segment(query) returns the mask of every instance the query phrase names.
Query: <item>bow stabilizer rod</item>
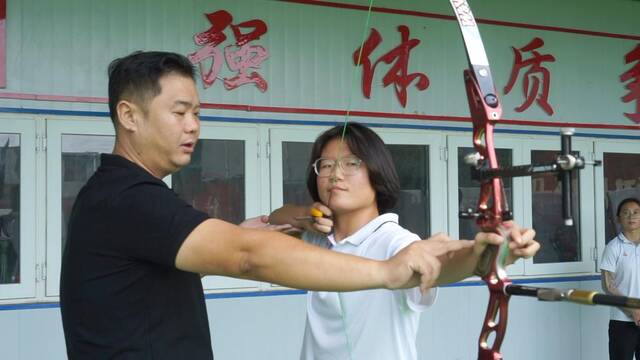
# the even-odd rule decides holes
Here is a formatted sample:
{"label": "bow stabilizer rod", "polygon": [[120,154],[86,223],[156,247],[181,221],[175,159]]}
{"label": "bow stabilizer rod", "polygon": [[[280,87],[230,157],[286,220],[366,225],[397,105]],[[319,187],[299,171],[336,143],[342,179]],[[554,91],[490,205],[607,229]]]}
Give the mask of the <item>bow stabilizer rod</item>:
{"label": "bow stabilizer rod", "polygon": [[589,291],[577,289],[568,289],[564,290],[554,288],[534,287],[512,284],[505,286],[505,293],[509,295],[535,297],[541,301],[565,301],[587,305],[602,305],[640,309],[640,298],[636,298],[623,296],[605,294],[594,291]]}

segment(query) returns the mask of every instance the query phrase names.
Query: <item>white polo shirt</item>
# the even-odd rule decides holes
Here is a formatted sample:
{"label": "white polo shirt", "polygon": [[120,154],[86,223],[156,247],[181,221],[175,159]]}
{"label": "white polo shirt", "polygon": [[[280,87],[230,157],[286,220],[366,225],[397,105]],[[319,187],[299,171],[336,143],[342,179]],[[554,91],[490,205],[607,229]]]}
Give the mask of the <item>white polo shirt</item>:
{"label": "white polo shirt", "polygon": [[[307,319],[300,360],[413,360],[417,359],[416,338],[419,322],[420,312],[434,303],[438,289],[432,289],[422,296],[418,288],[392,291],[382,289],[340,293],[330,292],[309,292],[307,304]],[[398,225],[398,215],[390,213],[379,216],[352,235],[336,244],[332,234],[327,237],[304,235],[306,241],[322,246],[330,247],[335,251],[378,260],[388,259],[410,243],[420,240],[418,236]]]}
{"label": "white polo shirt", "polygon": [[[600,269],[614,273],[615,286],[623,295],[633,297],[640,297],[640,246],[636,245],[625,237],[623,233],[620,233],[608,243],[605,248],[601,264]],[[621,321],[634,321],[617,307],[611,307],[611,319]]]}

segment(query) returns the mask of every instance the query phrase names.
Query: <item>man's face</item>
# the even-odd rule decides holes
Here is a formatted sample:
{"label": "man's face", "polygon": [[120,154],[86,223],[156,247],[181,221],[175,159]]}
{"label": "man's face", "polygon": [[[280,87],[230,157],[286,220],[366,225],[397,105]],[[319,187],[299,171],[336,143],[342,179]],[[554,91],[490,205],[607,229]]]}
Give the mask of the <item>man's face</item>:
{"label": "man's face", "polygon": [[146,110],[141,113],[142,120],[138,125],[138,142],[140,146],[136,146],[137,154],[153,174],[159,177],[163,177],[180,169],[189,163],[197,142],[200,130],[200,122],[199,118],[200,104],[195,82],[190,78],[175,74],[170,74],[162,77],[159,81],[162,92],[147,103]]}

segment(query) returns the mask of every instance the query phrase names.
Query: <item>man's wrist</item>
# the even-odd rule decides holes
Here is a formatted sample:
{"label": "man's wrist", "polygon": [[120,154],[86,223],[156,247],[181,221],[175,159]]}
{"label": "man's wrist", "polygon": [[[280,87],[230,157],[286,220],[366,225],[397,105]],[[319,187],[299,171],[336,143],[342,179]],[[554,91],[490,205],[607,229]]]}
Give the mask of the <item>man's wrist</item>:
{"label": "man's wrist", "polygon": [[376,288],[393,289],[393,284],[391,267],[390,260],[385,260],[381,261],[373,261],[374,281]]}

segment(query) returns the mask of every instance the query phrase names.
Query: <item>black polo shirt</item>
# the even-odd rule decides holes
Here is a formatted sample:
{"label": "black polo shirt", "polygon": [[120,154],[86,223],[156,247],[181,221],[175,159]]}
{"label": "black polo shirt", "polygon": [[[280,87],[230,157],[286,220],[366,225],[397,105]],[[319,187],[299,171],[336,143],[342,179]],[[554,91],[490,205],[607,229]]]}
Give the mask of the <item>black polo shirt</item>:
{"label": "black polo shirt", "polygon": [[120,156],[103,154],[100,167],[81,190],[75,202],[69,222],[68,235],[62,261],[60,303],[67,350],[69,359],[213,359],[211,341],[203,292],[199,275],[175,269],[175,259],[180,246],[193,229],[208,218],[207,214],[194,209],[182,200],[160,180],[154,177],[142,168]]}

